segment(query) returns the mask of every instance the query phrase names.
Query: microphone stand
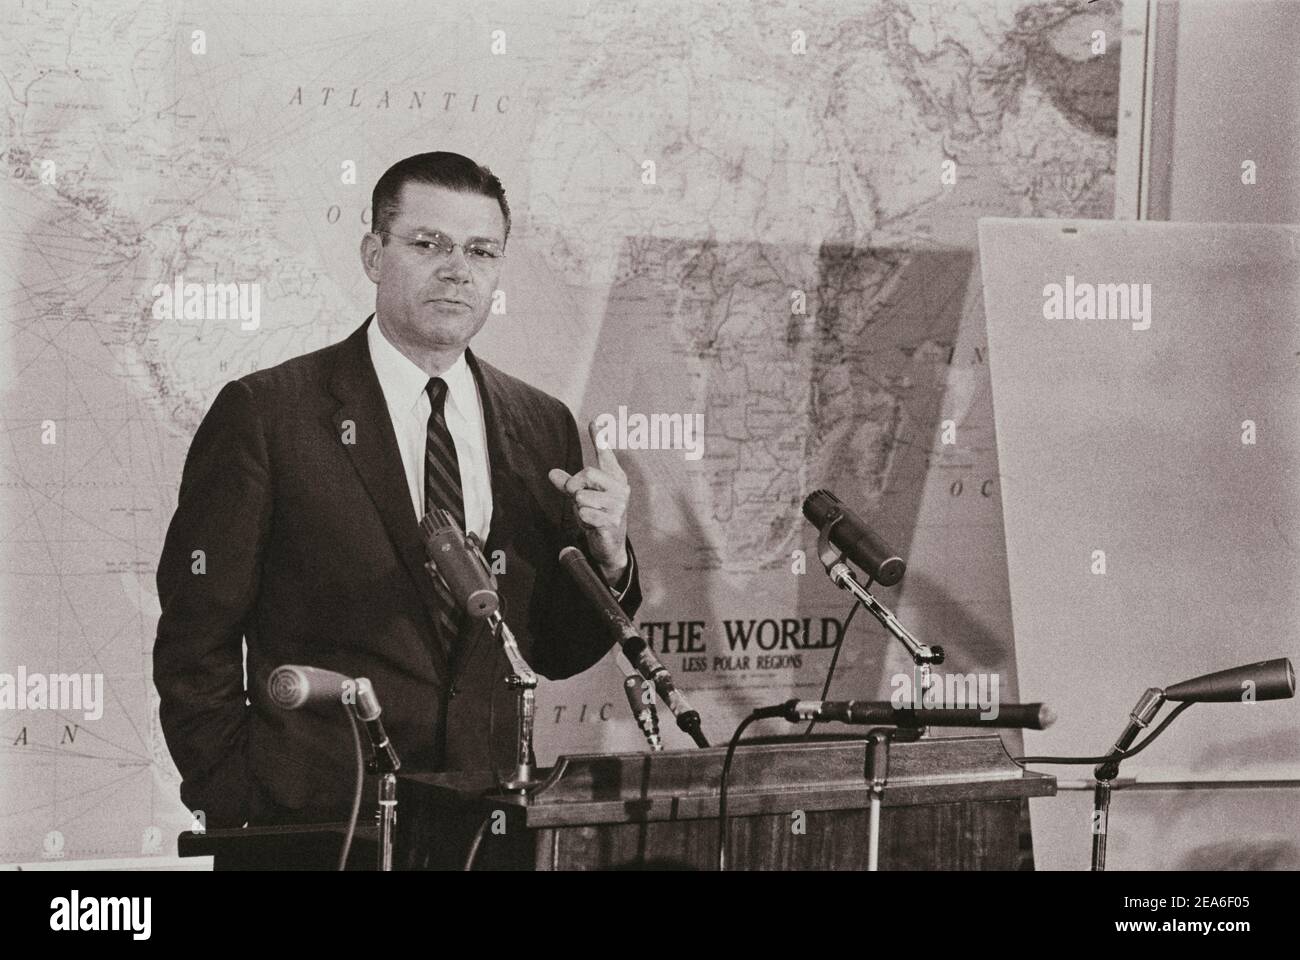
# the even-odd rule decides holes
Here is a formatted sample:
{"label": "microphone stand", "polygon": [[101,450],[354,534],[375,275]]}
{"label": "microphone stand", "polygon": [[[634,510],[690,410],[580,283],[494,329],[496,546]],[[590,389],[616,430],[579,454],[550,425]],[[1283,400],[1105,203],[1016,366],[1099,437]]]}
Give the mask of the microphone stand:
{"label": "microphone stand", "polygon": [[[390,872],[392,868],[393,839],[397,813],[396,784],[396,773],[400,764],[393,749],[377,750],[372,746],[372,753],[367,765],[367,772],[379,775],[378,788],[378,807],[376,815],[379,831],[378,871]],[[356,706],[348,703],[347,708],[357,716]]]}
{"label": "microphone stand", "polygon": [[878,872],[881,815],[884,793],[888,779],[891,745],[897,738],[905,742],[915,741],[922,735],[924,728],[875,727],[868,731],[866,737],[868,743],[864,774],[869,787],[869,827],[867,872]]}
{"label": "microphone stand", "polygon": [[919,670],[920,678],[918,687],[923,696],[932,684],[931,665],[941,664],[944,660],[944,652],[941,646],[930,646],[915,639],[901,624],[894,615],[857,581],[841,550],[830,542],[829,534],[833,524],[828,524],[819,534],[818,543],[819,558],[832,582],[853,594],[866,610],[872,614],[907,650]]}
{"label": "microphone stand", "polygon": [[369,678],[361,677],[356,679],[357,691],[355,702],[345,701],[345,707],[352,713],[354,720],[367,729],[371,746],[371,756],[367,764],[367,772],[379,776],[376,818],[379,830],[378,870],[384,872],[392,871],[393,838],[397,812],[396,778],[401,762],[394,746],[380,724],[381,710]]}
{"label": "microphone stand", "polygon": [[891,742],[895,730],[888,728],[874,728],[867,733],[868,744],[865,775],[869,784],[870,798],[869,821],[868,856],[867,872],[878,872],[881,808],[884,789],[887,781]]}
{"label": "microphone stand", "polygon": [[[515,638],[500,613],[495,578],[482,553],[482,544],[473,532],[462,534],[448,511],[431,509],[421,522],[430,556],[424,567],[454,596],[459,595],[457,602],[462,612],[475,619],[483,619],[501,644],[512,672],[505,679],[506,686],[517,693],[516,757],[512,777],[499,786],[511,792],[525,793],[534,785],[533,746],[535,695],[538,679],[523,657]],[[453,578],[462,589],[465,579],[481,579],[481,583],[471,584],[472,590],[467,600],[460,589],[455,589],[433,558],[435,552],[434,537],[439,528],[449,528],[455,532],[470,559],[468,568]],[[448,565],[448,574],[458,570],[454,563]],[[452,545],[445,543],[441,550],[453,549]]]}
{"label": "microphone stand", "polygon": [[1109,809],[1113,783],[1118,776],[1121,757],[1142,730],[1149,725],[1165,701],[1165,694],[1162,689],[1153,687],[1146,690],[1141,696],[1130,714],[1130,721],[1103,762],[1095,767],[1094,774],[1096,780],[1092,824],[1093,837],[1091,861],[1091,871],[1104,873]]}
{"label": "microphone stand", "polygon": [[535,695],[538,679],[523,657],[512,633],[498,611],[494,611],[485,619],[495,635],[499,638],[511,669],[511,674],[505,678],[506,685],[517,692],[516,763],[512,777],[502,785],[508,790],[524,794],[536,782],[532,763],[535,704]]}

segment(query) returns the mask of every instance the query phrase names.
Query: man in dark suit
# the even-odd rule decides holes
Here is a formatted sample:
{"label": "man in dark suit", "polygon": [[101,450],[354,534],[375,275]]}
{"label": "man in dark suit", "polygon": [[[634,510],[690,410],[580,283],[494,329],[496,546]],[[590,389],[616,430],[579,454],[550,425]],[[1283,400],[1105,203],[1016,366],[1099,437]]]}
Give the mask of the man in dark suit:
{"label": "man in dark suit", "polygon": [[268,701],[267,677],[279,664],[306,664],[373,681],[388,732],[407,769],[511,768],[515,702],[502,683],[506,663],[487,627],[458,616],[427,571],[418,520],[429,508],[447,509],[464,529],[479,536],[498,576],[502,611],[531,666],[544,677],[561,678],[586,670],[610,649],[611,638],[556,561],[563,546],[579,545],[629,615],[640,605],[640,588],[625,523],[629,486],[611,451],[598,448],[599,466],[585,469],[575,420],[563,403],[477,359],[467,345],[487,319],[508,240],[509,210],[500,182],[490,171],[457,154],[433,153],[406,158],[387,171],[373,190],[372,231],[361,241],[362,266],[376,286],[376,313],[344,341],[224,385],[193,439],[156,577],[162,608],[153,658],[163,732],[183,779],[181,798],[212,826],[339,819],[351,806],[354,760],[351,730],[343,710],[284,712]]}

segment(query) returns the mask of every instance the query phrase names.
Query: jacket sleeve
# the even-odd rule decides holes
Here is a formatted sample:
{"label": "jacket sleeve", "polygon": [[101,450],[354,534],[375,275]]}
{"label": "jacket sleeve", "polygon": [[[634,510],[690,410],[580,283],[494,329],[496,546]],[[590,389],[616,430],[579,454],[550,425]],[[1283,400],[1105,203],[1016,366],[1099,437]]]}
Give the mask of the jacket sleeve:
{"label": "jacket sleeve", "polygon": [[247,818],[251,785],[246,755],[249,710],[244,685],[243,637],[256,602],[263,550],[270,530],[272,495],[266,444],[250,387],[236,380],[221,390],[194,437],[183,471],[177,507],[167,533],[156,577],[161,608],[153,656],[153,675],[160,697],[160,719],[165,739],[183,779],[181,798],[191,810],[203,810],[208,826],[241,826]]}
{"label": "jacket sleeve", "polygon": [[[616,640],[559,563],[559,548],[552,551],[548,569],[539,573],[536,589],[545,590],[545,600],[533,628],[536,639],[531,666],[548,679],[563,679],[586,670],[603,658],[613,646]],[[628,540],[629,564],[622,581],[611,591],[628,617],[634,617],[642,600],[638,565]],[[572,475],[584,468],[581,441],[573,414],[562,405],[565,457],[564,469]],[[564,503],[561,547],[570,545],[577,546],[595,567],[581,527],[569,504]],[[556,490],[555,497],[564,496]]]}

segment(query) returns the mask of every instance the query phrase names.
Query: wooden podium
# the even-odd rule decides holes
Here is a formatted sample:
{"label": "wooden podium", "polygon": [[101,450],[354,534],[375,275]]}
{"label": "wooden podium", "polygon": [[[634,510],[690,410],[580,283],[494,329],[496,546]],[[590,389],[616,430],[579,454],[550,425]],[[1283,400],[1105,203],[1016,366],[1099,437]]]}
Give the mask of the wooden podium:
{"label": "wooden podium", "polygon": [[[490,773],[411,774],[399,777],[395,865],[396,869],[461,869],[478,835],[474,869],[557,870],[604,869],[716,869],[718,796],[725,747],[655,753],[562,756],[527,798],[499,793]],[[1055,795],[1055,778],[1022,769],[1011,760],[997,736],[926,739],[893,743],[882,805],[879,869],[1017,869],[1019,812],[1024,798]],[[863,738],[768,739],[741,744],[734,757],[728,788],[731,869],[858,870],[866,868],[868,837],[867,741]]]}

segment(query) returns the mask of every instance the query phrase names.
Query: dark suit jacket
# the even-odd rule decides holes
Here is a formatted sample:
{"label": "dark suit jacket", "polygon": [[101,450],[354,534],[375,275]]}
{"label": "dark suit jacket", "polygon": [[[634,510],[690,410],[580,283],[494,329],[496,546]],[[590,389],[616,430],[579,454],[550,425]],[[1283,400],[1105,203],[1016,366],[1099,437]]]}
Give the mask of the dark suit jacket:
{"label": "dark suit jacket", "polygon": [[[368,352],[367,321],[343,342],[225,384],[204,419],[190,448],[156,578],[162,607],[153,657],[162,728],[183,780],[181,795],[188,808],[204,810],[208,826],[342,817],[350,807],[355,764],[351,728],[342,709],[283,711],[268,702],[267,677],[285,663],[312,665],[371,679],[384,711],[383,720],[406,769],[487,769],[492,763],[511,769],[515,697],[504,687],[505,659],[484,625],[456,638],[441,637],[434,617],[441,601],[433,587],[389,413]],[[534,671],[555,680],[586,670],[609,650],[612,640],[556,561],[563,545],[586,546],[565,499],[546,478],[554,466],[573,473],[583,467],[581,443],[572,414],[561,402],[467,354],[483,400],[494,507],[485,556],[504,550],[505,570],[498,577],[503,614]],[[621,602],[630,615],[640,603],[636,572]],[[489,698],[494,698],[495,747],[488,740]],[[247,641],[247,694],[240,653]]]}

